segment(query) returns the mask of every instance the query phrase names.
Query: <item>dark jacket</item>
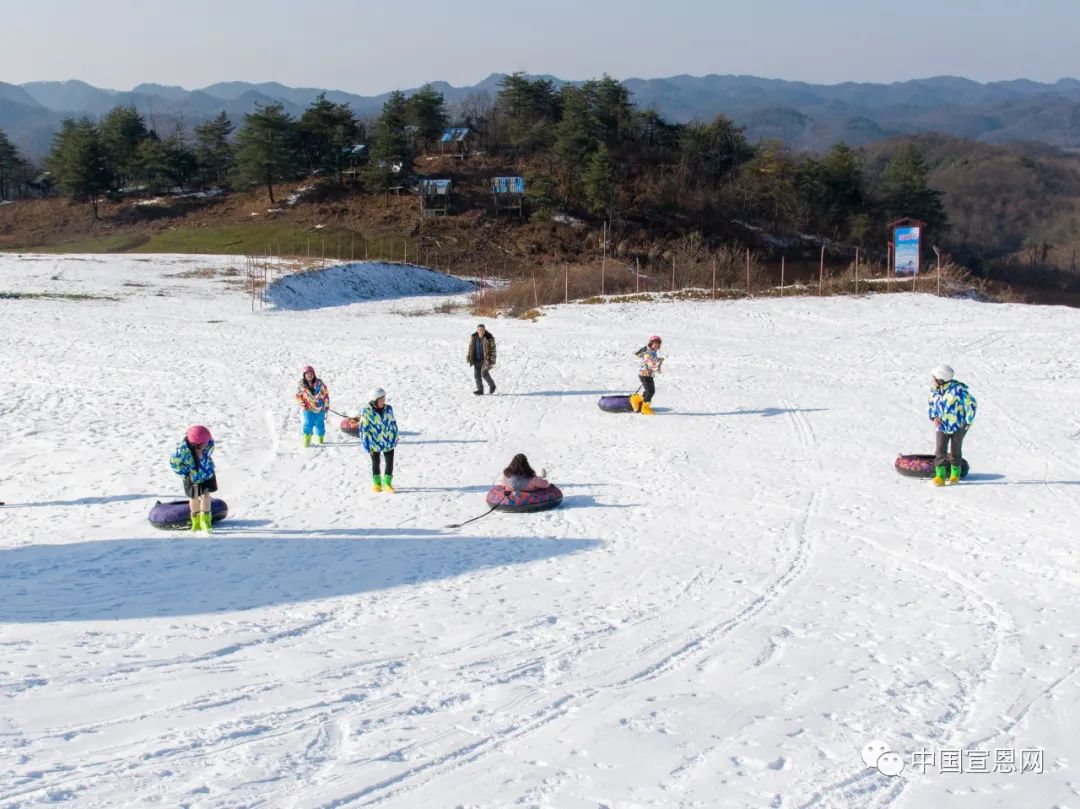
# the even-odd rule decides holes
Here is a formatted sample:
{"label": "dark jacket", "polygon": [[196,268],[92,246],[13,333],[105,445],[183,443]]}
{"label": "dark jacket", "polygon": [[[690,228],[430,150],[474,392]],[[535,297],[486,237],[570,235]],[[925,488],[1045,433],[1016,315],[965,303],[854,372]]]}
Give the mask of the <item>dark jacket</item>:
{"label": "dark jacket", "polygon": [[[496,344],[494,336],[490,331],[486,331],[483,340],[482,349],[483,359],[481,363],[482,369],[486,370],[495,366],[496,362]],[[469,342],[467,356],[467,363],[471,366],[476,364],[475,349],[475,343],[479,338],[478,332],[474,332],[471,336]]]}

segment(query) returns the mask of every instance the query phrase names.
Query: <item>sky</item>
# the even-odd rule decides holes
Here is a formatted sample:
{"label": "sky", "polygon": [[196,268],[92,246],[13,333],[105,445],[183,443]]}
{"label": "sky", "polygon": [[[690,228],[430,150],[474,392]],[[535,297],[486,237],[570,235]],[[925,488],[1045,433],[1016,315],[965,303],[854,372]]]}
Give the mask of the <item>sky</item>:
{"label": "sky", "polygon": [[940,75],[957,75],[981,81],[1026,78],[1041,81],[1080,76],[1080,2],[1076,0],[892,0],[738,0],[546,0],[542,3],[508,0],[372,1],[368,0],[188,0],[173,4],[104,0],[49,0],[5,4],[0,23],[0,81],[17,84],[29,81],[79,79],[100,87],[125,90],[145,81],[194,89],[220,81],[264,81],[373,94],[441,79],[458,86],[474,84],[493,72],[523,71],[581,80],[607,73],[620,79],[710,74],[744,74],[821,83],[852,81],[886,82]]}

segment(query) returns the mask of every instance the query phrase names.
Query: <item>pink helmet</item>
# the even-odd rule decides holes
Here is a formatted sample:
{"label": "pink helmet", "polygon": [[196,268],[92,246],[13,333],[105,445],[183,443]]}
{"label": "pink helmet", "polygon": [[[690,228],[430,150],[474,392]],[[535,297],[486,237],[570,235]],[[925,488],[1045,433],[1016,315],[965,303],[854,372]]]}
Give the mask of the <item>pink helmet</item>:
{"label": "pink helmet", "polygon": [[649,345],[650,344],[655,341],[656,342],[662,342],[661,336],[657,335],[651,335],[648,340]]}
{"label": "pink helmet", "polygon": [[193,425],[187,430],[186,437],[189,443],[194,444],[204,444],[208,442],[212,439],[211,433],[207,427],[200,425]]}
{"label": "pink helmet", "polygon": [[308,365],[309,366],[305,366],[303,370],[303,374],[306,375],[309,371],[313,374],[315,373],[314,369],[312,366]]}

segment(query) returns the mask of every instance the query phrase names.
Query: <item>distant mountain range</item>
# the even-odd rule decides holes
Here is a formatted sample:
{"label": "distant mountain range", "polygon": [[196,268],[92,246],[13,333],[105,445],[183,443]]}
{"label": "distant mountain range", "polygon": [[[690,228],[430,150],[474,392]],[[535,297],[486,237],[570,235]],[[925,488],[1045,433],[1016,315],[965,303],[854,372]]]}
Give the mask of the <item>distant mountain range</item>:
{"label": "distant mountain range", "polygon": [[[856,146],[908,133],[937,132],[993,143],[1030,139],[1068,150],[1080,150],[1080,81],[1066,78],[1052,84],[1024,80],[984,83],[953,77],[940,77],[887,84],[852,83],[821,85],[744,76],[680,76],[660,79],[629,79],[624,82],[640,106],[654,109],[672,121],[707,120],[722,112],[746,128],[749,139],[779,138],[798,150],[824,150],[840,139]],[[0,128],[29,155],[38,159],[47,152],[51,136],[65,116],[99,116],[118,104],[134,105],[152,126],[167,132],[180,120],[189,127],[224,111],[237,123],[259,103],[282,102],[287,111],[298,116],[321,90],[316,88],[294,88],[275,83],[223,82],[195,90],[155,84],[141,84],[128,91],[107,90],[73,80],[15,85],[0,82]],[[474,93],[487,91],[494,98],[504,74],[493,74],[476,85],[458,88],[443,82],[432,82],[452,107]],[[376,116],[389,94],[365,96],[327,89],[328,100],[349,103],[359,116]]]}

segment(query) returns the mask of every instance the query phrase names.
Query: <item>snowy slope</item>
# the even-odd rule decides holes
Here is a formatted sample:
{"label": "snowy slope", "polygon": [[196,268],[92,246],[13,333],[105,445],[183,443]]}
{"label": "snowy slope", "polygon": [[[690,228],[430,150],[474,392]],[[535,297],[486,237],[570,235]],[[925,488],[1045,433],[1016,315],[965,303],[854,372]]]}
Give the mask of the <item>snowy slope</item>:
{"label": "snowy slope", "polygon": [[[389,807],[781,807],[1080,807],[1080,553],[1080,342],[1077,311],[907,296],[556,307],[534,322],[487,321],[499,341],[498,396],[473,397],[464,349],[475,320],[463,315],[404,316],[398,299],[322,308],[257,310],[220,276],[236,259],[199,257],[0,256],[0,292],[105,295],[116,300],[0,299],[0,358],[9,378],[0,405],[0,643],[0,806]],[[335,409],[353,413],[368,386],[386,386],[403,430],[393,496],[372,494],[363,450],[335,430],[325,447],[303,451],[292,393],[307,362],[329,383]],[[964,486],[940,491],[891,469],[896,452],[929,452],[933,439],[924,413],[929,367],[950,361],[981,403],[966,449],[973,475]],[[180,493],[166,457],[192,420],[211,426],[229,519],[211,540],[158,533],[144,519],[154,500]],[[913,772],[892,779],[862,765],[858,750],[876,737],[908,758],[923,748],[1044,749],[1044,774]],[[537,515],[494,514],[455,532],[443,526],[483,513],[485,488],[519,450],[565,489],[564,508]],[[655,418],[603,414],[594,404],[601,393],[635,388],[634,349],[653,331],[665,339]]]}
{"label": "snowy slope", "polygon": [[398,265],[369,262],[356,262],[308,272],[287,275],[273,282],[267,292],[268,301],[279,308],[297,310],[327,307],[356,302],[435,294],[449,295],[469,292],[474,288],[471,283],[424,268],[411,265]]}

